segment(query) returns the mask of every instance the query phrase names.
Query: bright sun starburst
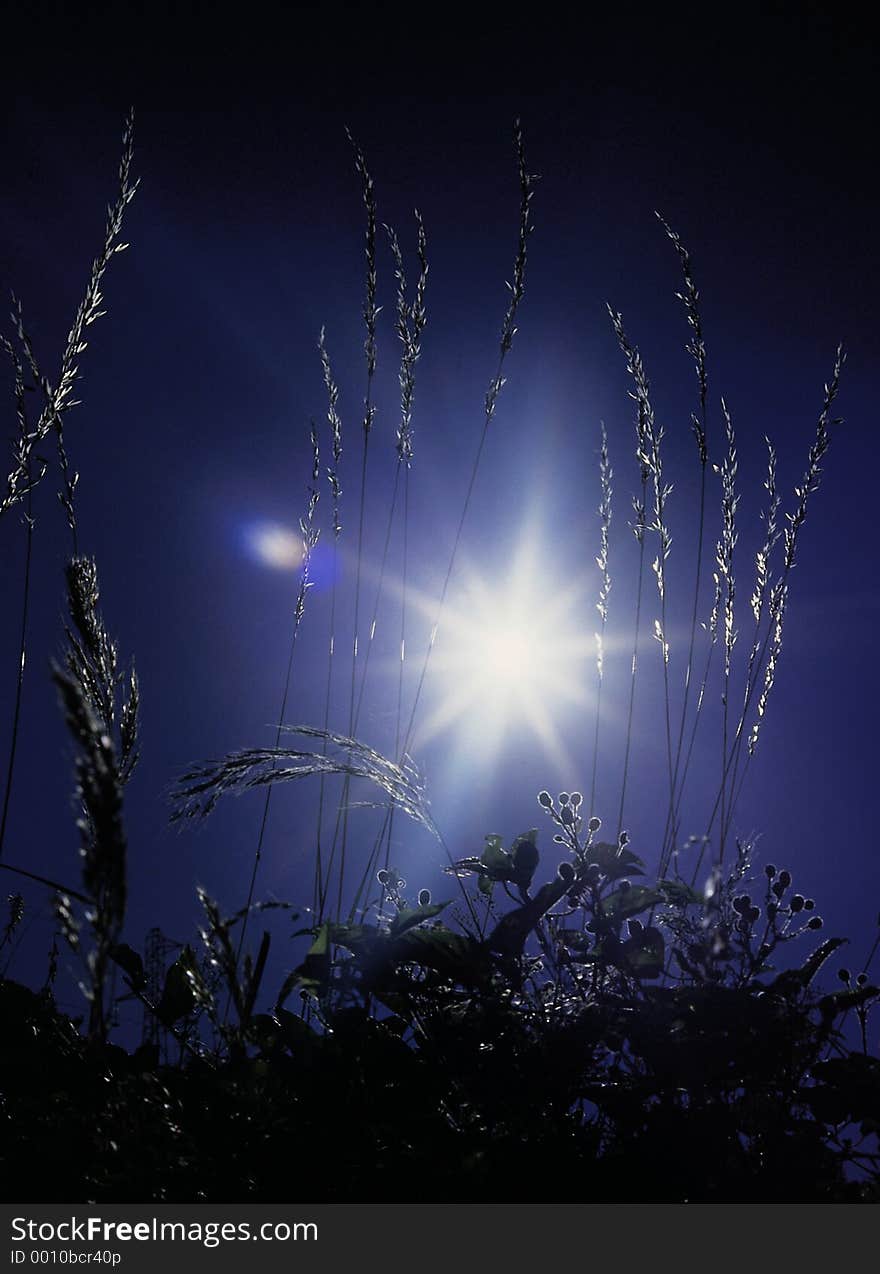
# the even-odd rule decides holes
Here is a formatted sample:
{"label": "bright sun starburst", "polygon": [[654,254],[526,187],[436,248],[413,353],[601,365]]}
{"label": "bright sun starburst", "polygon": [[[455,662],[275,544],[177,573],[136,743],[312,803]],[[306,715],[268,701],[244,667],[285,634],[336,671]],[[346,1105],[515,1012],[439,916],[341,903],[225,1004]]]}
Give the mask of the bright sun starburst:
{"label": "bright sun starburst", "polygon": [[589,661],[595,660],[595,640],[584,588],[578,583],[563,585],[552,579],[533,536],[525,537],[504,578],[488,580],[473,570],[465,572],[461,584],[454,589],[441,619],[432,660],[430,702],[417,731],[417,747],[448,730],[454,731],[456,749],[478,748],[482,759],[496,757],[508,731],[528,729],[556,765],[565,766],[565,746],[556,722],[562,707],[585,706],[591,699],[588,688],[595,684]]}

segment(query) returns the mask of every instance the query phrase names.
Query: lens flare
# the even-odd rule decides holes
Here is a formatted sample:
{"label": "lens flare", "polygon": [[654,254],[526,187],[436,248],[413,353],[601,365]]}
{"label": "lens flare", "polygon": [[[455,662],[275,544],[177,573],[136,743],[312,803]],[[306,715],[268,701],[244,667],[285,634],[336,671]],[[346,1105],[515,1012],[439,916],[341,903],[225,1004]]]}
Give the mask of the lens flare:
{"label": "lens flare", "polygon": [[301,565],[303,558],[303,545],[302,536],[281,524],[266,522],[248,528],[247,539],[250,550],[258,561],[272,568],[280,570],[291,570]]}

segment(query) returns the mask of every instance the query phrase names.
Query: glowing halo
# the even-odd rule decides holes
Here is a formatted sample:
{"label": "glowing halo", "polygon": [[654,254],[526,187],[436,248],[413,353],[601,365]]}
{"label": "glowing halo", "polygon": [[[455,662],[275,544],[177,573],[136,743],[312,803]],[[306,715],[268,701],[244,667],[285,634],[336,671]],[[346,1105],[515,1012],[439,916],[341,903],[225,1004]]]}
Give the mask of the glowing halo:
{"label": "glowing halo", "polygon": [[584,707],[590,703],[595,682],[595,637],[583,583],[558,585],[540,565],[542,556],[532,535],[525,537],[503,578],[490,580],[474,569],[463,571],[461,582],[452,590],[441,620],[431,662],[426,710],[417,725],[415,746],[417,750],[446,730],[455,730],[457,751],[478,751],[485,760],[497,755],[508,732],[528,730],[552,762],[564,769],[569,761],[556,720],[562,707]]}

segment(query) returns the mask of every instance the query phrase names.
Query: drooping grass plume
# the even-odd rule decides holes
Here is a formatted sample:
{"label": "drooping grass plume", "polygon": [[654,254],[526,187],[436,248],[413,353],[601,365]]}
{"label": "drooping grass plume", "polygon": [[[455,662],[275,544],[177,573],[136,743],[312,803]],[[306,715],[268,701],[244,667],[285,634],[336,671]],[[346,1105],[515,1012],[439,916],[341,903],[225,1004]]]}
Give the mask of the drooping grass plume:
{"label": "drooping grass plume", "polygon": [[369,780],[412,818],[436,834],[423,786],[412,764],[407,760],[401,765],[392,762],[364,743],[349,736],[308,726],[285,726],[283,732],[326,741],[343,755],[330,755],[319,752],[285,747],[247,749],[231,753],[221,760],[196,766],[182,775],[172,796],[172,820],[202,819],[211,813],[222,796],[320,774],[340,774]]}

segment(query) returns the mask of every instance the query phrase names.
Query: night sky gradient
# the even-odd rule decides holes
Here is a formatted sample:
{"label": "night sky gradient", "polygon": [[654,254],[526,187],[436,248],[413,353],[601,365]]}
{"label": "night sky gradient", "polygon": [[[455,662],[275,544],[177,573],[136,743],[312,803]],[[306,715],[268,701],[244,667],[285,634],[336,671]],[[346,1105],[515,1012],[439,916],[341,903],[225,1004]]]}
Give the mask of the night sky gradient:
{"label": "night sky gradient", "polygon": [[[610,612],[597,813],[616,819],[638,551],[627,524],[638,483],[631,388],[604,304],[618,309],[644,358],[664,436],[671,529],[669,642],[676,705],[687,638],[700,473],[688,419],[698,404],[676,253],[653,214],[658,209],[688,246],[701,295],[709,371],[711,459],[722,459],[722,392],[738,432],[740,668],[751,638],[748,604],[764,494],[765,433],[775,442],[784,510],[803,471],[839,340],[849,352],[823,477],[799,542],[779,673],[733,831],[758,837],[756,862],[787,866],[859,967],[875,936],[880,893],[875,821],[880,600],[876,563],[878,207],[874,132],[878,38],[848,11],[813,5],[607,11],[574,24],[553,6],[535,6],[527,28],[508,12],[480,8],[248,7],[233,23],[208,5],[170,9],[156,3],[79,16],[35,5],[27,28],[8,28],[0,240],[0,282],[22,299],[27,327],[51,379],[100,241],[128,107],[135,106],[135,173],[143,179],[103,289],[108,315],[93,326],[66,440],[79,480],[80,547],[98,560],[104,615],[124,658],[134,655],[142,685],[142,761],[126,795],[131,895],[126,940],[138,948],[150,924],[183,941],[193,936],[199,882],[230,912],[245,901],[262,797],[227,799],[200,831],[169,826],[168,790],[190,763],[273,741],[299,576],[258,561],[251,540],[263,523],[295,530],[306,505],[312,418],[329,462],[326,400],[316,342],[322,325],[339,390],[344,432],[337,649],[332,726],[346,728],[363,389],[363,204],[345,126],[357,137],[374,179],[380,220],[396,227],[413,281],[416,205],[429,235],[428,323],[416,372],[408,576],[414,597],[437,598],[473,462],[516,249],[518,196],[512,121],[521,116],[530,170],[538,174],[524,298],[449,594],[453,612],[474,575],[500,589],[520,548],[532,545],[540,579],[527,607],[533,622],[569,597],[571,622],[591,641],[596,625],[600,422],[605,421],[614,476]],[[569,695],[548,705],[568,760],[551,757],[528,721],[512,717],[492,749],[484,705],[414,748],[444,838],[457,856],[479,853],[485,835],[539,827],[548,875],[557,862],[535,793],[590,786],[593,656]],[[48,665],[62,650],[63,565],[69,544],[53,469],[38,491],[28,665],[5,861],[78,884],[71,756]],[[370,444],[361,639],[366,638],[394,474],[398,401],[393,260],[380,237],[377,416]],[[657,646],[645,627],[627,823],[634,848],[653,862],[666,772]],[[275,791],[256,895],[310,904],[317,783],[310,780]],[[322,480],[319,547],[294,665],[289,722],[322,723],[332,559],[330,487]],[[0,767],[5,772],[15,677],[24,535],[17,515],[0,525]],[[358,734],[381,751],[393,752],[399,597],[391,588],[381,611]],[[411,886],[454,897],[441,846],[398,817],[392,858]],[[40,982],[52,927],[47,893],[3,872],[3,895],[21,884],[30,910],[11,974]],[[701,833],[720,744],[710,725],[699,739],[681,832]],[[410,696],[432,621],[412,600],[408,638]],[[354,810],[349,845],[372,844],[377,812]],[[427,721],[450,690],[431,668],[419,717]],[[717,535],[718,479],[711,477],[708,557]],[[391,538],[388,578],[400,578],[401,522]],[[302,952],[278,942],[275,959],[288,968]],[[653,579],[644,594],[648,623],[657,611]],[[61,1003],[81,1012],[71,983]],[[8,393],[5,436],[16,428]]]}

